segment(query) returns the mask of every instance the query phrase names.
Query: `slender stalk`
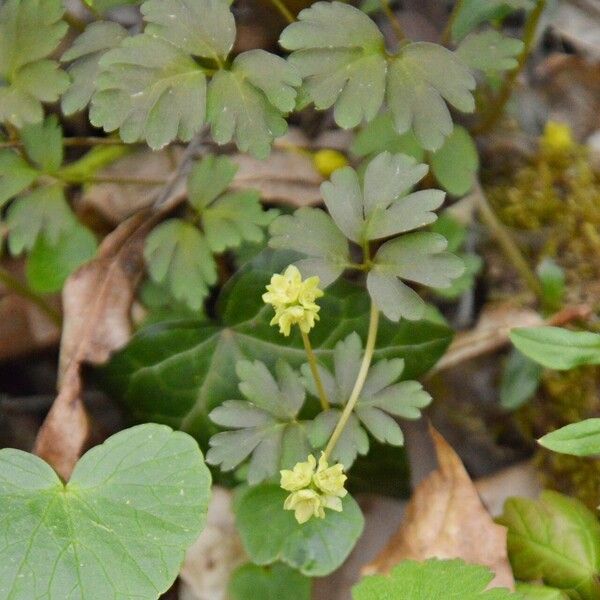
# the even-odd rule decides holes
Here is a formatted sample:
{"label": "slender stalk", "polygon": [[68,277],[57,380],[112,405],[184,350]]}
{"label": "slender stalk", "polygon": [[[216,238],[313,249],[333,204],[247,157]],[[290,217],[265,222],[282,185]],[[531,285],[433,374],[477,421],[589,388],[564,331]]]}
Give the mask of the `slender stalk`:
{"label": "slender stalk", "polygon": [[391,25],[394,30],[399,42],[400,42],[406,39],[406,35],[403,28],[401,23],[396,14],[392,9],[390,5],[389,0],[379,0],[382,8],[387,18]]}
{"label": "slender stalk", "polygon": [[[86,137],[74,137],[64,138],[63,143],[64,147],[79,147],[102,146],[118,146],[127,145],[117,139],[105,137],[84,136]],[[16,139],[4,142],[0,142],[0,149],[23,147],[23,141]]]}
{"label": "slender stalk", "polygon": [[525,66],[534,44],[536,31],[541,17],[546,5],[546,0],[537,0],[536,6],[530,14],[525,25],[524,38],[523,37],[524,46],[522,51],[518,58],[518,64],[516,68],[508,74],[499,93],[494,101],[489,107],[486,115],[484,119],[478,126],[473,129],[473,133],[480,134],[490,131],[502,116],[505,108],[512,94],[515,83]]}
{"label": "slender stalk", "polygon": [[450,15],[441,37],[442,44],[447,45],[452,41],[452,30],[458,16],[462,10],[464,6],[465,0],[457,0]]}
{"label": "slender stalk", "polygon": [[289,24],[294,23],[296,20],[294,16],[282,0],[270,0],[271,2],[283,17]]}
{"label": "slender stalk", "polygon": [[93,184],[112,183],[122,185],[135,185],[158,186],[164,185],[169,181],[166,179],[158,179],[133,177],[91,176],[92,177],[78,178],[73,178],[73,180],[66,180],[70,183],[89,183]]}
{"label": "slender stalk", "polygon": [[36,294],[20,281],[7,271],[3,269],[0,269],[0,280],[4,285],[4,286],[20,296],[34,303],[40,310],[46,314],[55,325],[60,328],[62,323],[62,319],[60,313],[56,310],[41,297]]}
{"label": "slender stalk", "polygon": [[66,21],[71,27],[79,32],[83,32],[86,27],[86,23],[74,15],[66,11],[63,16],[64,21]]}
{"label": "slender stalk", "polygon": [[366,346],[361,365],[353,389],[337,424],[325,449],[324,454],[325,458],[328,459],[340,437],[351,415],[360,395],[365,383],[373,356],[376,342],[379,322],[379,310],[372,301],[371,305],[369,326]]}
{"label": "slender stalk", "polygon": [[312,348],[308,334],[302,331],[301,333],[310,368],[315,382],[322,408],[324,411],[329,410],[330,404],[319,373],[317,359]]}
{"label": "slender stalk", "polygon": [[539,300],[543,297],[542,286],[507,229],[500,221],[490,206],[481,185],[477,181],[475,191],[475,196],[479,213],[483,222],[495,238],[504,254],[519,273],[523,280]]}

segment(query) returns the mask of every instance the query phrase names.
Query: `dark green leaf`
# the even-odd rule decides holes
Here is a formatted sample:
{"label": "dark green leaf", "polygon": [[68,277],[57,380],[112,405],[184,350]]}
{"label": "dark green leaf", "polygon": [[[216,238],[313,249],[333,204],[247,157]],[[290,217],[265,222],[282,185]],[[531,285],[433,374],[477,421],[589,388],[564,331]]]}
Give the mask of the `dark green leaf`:
{"label": "dark green leaf", "polygon": [[278,561],[284,562],[307,576],[314,577],[325,576],[340,566],[350,553],[363,530],[364,521],[360,508],[349,494],[343,500],[343,512],[328,511],[324,519],[315,518],[304,524],[299,524],[292,513],[283,509],[283,504],[288,493],[275,485],[263,485],[252,488],[244,493],[236,509],[236,522],[244,547],[252,561],[260,565],[268,565]]}
{"label": "dark green leaf", "polygon": [[500,523],[508,528],[508,546],[509,556],[516,578],[527,581],[542,581],[548,585],[565,591],[569,597],[578,600],[593,600],[600,597],[600,524],[596,516],[579,501],[554,492],[544,491],[538,501],[522,498],[512,498],[506,502]]}
{"label": "dark green leaf", "polygon": [[187,547],[195,541],[205,522],[210,492],[210,474],[195,441],[186,435],[163,426],[147,424],[120,432],[87,453],[78,463],[68,484],[63,484],[51,467],[36,456],[18,450],[4,449],[0,451],[0,510],[3,534],[0,540],[0,592],[3,598],[22,600],[44,597],[53,600],[68,598],[135,598],[141,600],[154,600],[171,586],[180,569]]}
{"label": "dark green leaf", "polygon": [[556,452],[578,456],[591,456],[600,454],[600,418],[592,418],[579,422],[570,424],[547,434],[538,440],[541,445]]}
{"label": "dark green leaf", "polygon": [[[261,296],[273,273],[280,272],[298,256],[285,253],[266,252],[245,265],[226,286],[218,303],[219,323],[211,326],[195,321],[167,323],[140,331],[125,349],[116,355],[103,372],[104,385],[116,398],[120,398],[139,420],[158,420],[191,432],[205,443],[215,429],[208,419],[208,413],[224,401],[237,396],[236,362],[241,358],[260,359],[271,369],[279,357],[298,368],[306,360],[300,333],[295,332],[288,338],[281,336],[276,328],[269,325],[273,308],[264,305]],[[415,378],[427,371],[442,355],[452,338],[448,327],[424,321],[394,324],[384,319],[380,326],[375,360],[403,358],[405,362],[404,377]],[[368,326],[369,297],[361,288],[341,281],[329,289],[319,301],[321,321],[311,333],[311,339],[320,360],[330,367],[335,344],[354,330],[365,339]],[[337,323],[334,330],[322,323]]]}
{"label": "dark green leaf", "polygon": [[542,373],[542,369],[539,364],[524,355],[514,348],[510,354],[503,370],[500,388],[500,400],[503,407],[508,410],[516,410],[525,404],[533,397],[539,386]]}
{"label": "dark green leaf", "polygon": [[55,114],[38,123],[27,125],[21,130],[21,138],[28,156],[40,169],[46,173],[53,174],[59,169],[63,161],[63,138],[62,129]]}
{"label": "dark green leaf", "polygon": [[31,185],[36,179],[40,173],[29,165],[28,163],[15,152],[11,150],[0,150],[0,208],[2,208],[8,201]]}
{"label": "dark green leaf", "polygon": [[565,281],[565,271],[551,259],[544,259],[537,267],[536,272],[542,286],[544,311],[552,313],[559,310],[562,306],[566,290]]}
{"label": "dark green leaf", "polygon": [[252,598],[263,600],[282,600],[286,599],[311,600],[311,580],[292,568],[280,563],[276,563],[271,566],[265,567],[251,564],[247,564],[240,567],[232,574],[228,589],[231,600],[248,600]]}
{"label": "dark green leaf", "polygon": [[568,600],[568,596],[558,589],[535,584],[517,583],[516,588],[517,592],[521,594],[523,600]]}
{"label": "dark green leaf", "polygon": [[567,370],[578,366],[600,364],[600,334],[588,332],[578,332],[556,327],[545,326],[543,327],[513,329],[510,334],[511,340],[517,349],[531,359],[548,368],[559,370]]}
{"label": "dark green leaf", "polygon": [[226,191],[233,180],[238,168],[238,166],[226,156],[216,156],[211,154],[206,156],[198,163],[194,165],[188,178],[188,201],[196,210],[201,211],[205,208]]}

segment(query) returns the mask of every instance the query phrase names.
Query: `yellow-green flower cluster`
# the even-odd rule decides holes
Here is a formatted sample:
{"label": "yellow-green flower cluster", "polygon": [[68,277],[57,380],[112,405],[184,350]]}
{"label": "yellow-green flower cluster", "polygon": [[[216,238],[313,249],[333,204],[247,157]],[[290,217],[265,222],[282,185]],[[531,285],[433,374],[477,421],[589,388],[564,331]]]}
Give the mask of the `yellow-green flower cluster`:
{"label": "yellow-green flower cluster", "polygon": [[278,325],[282,334],[286,336],[290,335],[291,327],[297,324],[304,333],[308,333],[315,325],[315,321],[319,319],[318,313],[320,308],[314,301],[324,295],[318,287],[319,277],[310,277],[303,281],[300,271],[293,265],[289,265],[283,274],[276,274],[272,276],[270,284],[266,286],[267,292],[262,297],[264,302],[272,305],[275,310],[275,315],[271,321],[270,325]]}
{"label": "yellow-green flower cluster", "polygon": [[545,127],[544,133],[540,139],[540,147],[543,153],[550,157],[559,157],[570,152],[576,147],[571,128],[566,124],[553,121],[548,121]]}
{"label": "yellow-green flower cluster", "polygon": [[347,495],[347,491],[344,487],[347,477],[344,473],[343,465],[337,464],[330,467],[323,453],[318,463],[313,455],[309,455],[307,461],[298,463],[290,470],[282,470],[280,484],[283,489],[292,493],[285,499],[284,510],[294,510],[296,519],[301,525],[313,517],[324,518],[326,508],[339,512],[343,511],[341,499]]}

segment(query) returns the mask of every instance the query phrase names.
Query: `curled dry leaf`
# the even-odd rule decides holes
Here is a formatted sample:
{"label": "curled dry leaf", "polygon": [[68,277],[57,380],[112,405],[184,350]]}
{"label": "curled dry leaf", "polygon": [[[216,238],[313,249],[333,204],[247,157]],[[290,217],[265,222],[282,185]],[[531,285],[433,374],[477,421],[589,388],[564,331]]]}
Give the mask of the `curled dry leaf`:
{"label": "curled dry leaf", "polygon": [[469,563],[485,565],[496,574],[491,586],[514,589],[514,581],[506,550],[506,529],[494,523],[482,502],[458,455],[435,429],[430,428],[439,464],[438,468],[417,487],[407,507],[404,520],[399,530],[375,560],[364,568],[363,574],[387,573],[395,565],[404,559],[423,560],[436,557],[442,559],[460,558]]}
{"label": "curled dry leaf", "polygon": [[213,487],[205,528],[195,543],[189,548],[180,575],[186,591],[179,595],[187,600],[225,600],[227,596],[227,588],[231,574],[238,566],[248,560],[235,525],[235,518],[232,507],[233,499],[231,491],[218,487]]}

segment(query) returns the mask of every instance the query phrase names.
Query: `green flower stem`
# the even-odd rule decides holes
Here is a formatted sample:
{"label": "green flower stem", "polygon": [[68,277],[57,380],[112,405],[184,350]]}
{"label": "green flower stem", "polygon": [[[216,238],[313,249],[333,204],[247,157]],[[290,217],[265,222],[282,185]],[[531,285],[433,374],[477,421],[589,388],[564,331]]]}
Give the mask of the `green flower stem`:
{"label": "green flower stem", "polygon": [[325,449],[324,454],[326,460],[329,458],[345,427],[350,417],[357,402],[366,380],[373,356],[375,348],[379,323],[379,310],[372,301],[371,305],[369,326],[366,346],[359,372],[349,399]]}
{"label": "green flower stem", "polygon": [[329,410],[330,404],[321,379],[318,369],[318,363],[310,342],[308,334],[302,331],[301,333],[304,346],[307,355],[308,361],[317,389],[322,408],[324,411]]}
{"label": "green flower stem", "polygon": [[449,19],[441,37],[441,42],[445,45],[449,44],[452,40],[452,30],[458,16],[462,10],[464,5],[465,0],[457,0],[451,13]]}
{"label": "green flower stem", "polygon": [[406,39],[406,35],[398,17],[397,16],[390,6],[389,0],[379,0],[382,8],[392,27],[398,39],[398,42],[401,42]]}
{"label": "green flower stem", "polygon": [[6,270],[0,268],[0,282],[8,289],[20,296],[34,303],[59,329],[62,325],[62,319],[60,313],[56,310],[41,297],[36,294]]}
{"label": "green flower stem", "polygon": [[287,7],[282,0],[271,0],[271,2],[279,12],[289,24],[294,23],[296,19]]}
{"label": "green flower stem", "polygon": [[488,108],[487,115],[481,123],[473,129],[473,133],[479,135],[487,132],[491,130],[502,116],[507,103],[510,99],[516,80],[523,70],[533,46],[538,25],[546,5],[546,0],[537,0],[537,4],[530,14],[525,25],[524,37],[523,38],[524,46],[522,51],[517,60],[518,64],[516,68],[508,74],[498,95],[495,100]]}
{"label": "green flower stem", "polygon": [[479,214],[484,224],[495,238],[504,254],[518,272],[525,283],[540,301],[543,297],[543,292],[541,284],[514,240],[506,228],[500,221],[490,206],[486,196],[478,181],[475,187],[475,197]]}
{"label": "green flower stem", "polygon": [[86,26],[86,22],[77,17],[69,12],[65,12],[63,16],[64,21],[65,21],[74,29],[79,32],[85,31]]}
{"label": "green flower stem", "polygon": [[[106,145],[111,146],[129,146],[132,144],[126,144],[118,139],[107,137],[84,136],[82,137],[72,137],[64,138],[63,143],[64,147],[79,147],[102,146]],[[14,138],[12,141],[0,142],[0,149],[13,148],[18,148],[23,147],[22,141]]]}

